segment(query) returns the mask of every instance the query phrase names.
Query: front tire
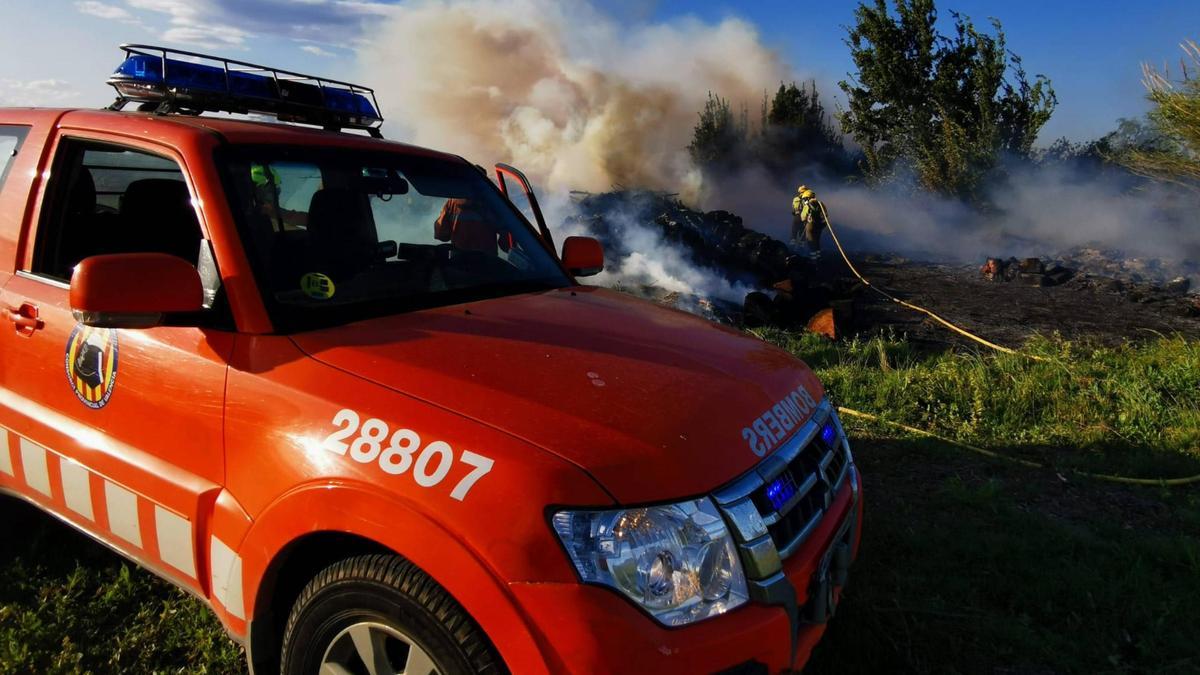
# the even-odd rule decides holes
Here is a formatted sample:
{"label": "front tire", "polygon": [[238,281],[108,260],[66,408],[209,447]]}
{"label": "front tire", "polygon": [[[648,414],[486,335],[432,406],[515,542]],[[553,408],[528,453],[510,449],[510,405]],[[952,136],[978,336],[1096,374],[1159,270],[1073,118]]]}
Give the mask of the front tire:
{"label": "front tire", "polygon": [[424,572],[405,559],[390,555],[364,555],[340,561],[319,572],[302,590],[289,615],[282,643],[281,672],[285,675],[454,675],[474,673],[499,675],[507,671],[480,628],[452,596]]}

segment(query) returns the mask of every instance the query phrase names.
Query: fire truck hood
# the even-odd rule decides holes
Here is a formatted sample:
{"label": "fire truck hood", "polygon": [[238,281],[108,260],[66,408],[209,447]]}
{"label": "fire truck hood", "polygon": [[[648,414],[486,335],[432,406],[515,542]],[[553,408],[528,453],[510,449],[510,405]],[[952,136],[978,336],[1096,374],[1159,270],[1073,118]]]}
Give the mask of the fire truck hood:
{"label": "fire truck hood", "polygon": [[621,503],[628,504],[704,494],[749,470],[811,414],[823,394],[820,384],[804,363],[765,342],[679,311],[668,309],[619,293],[590,287],[575,287],[402,314],[294,336],[299,347],[317,360],[412,397],[419,398],[505,432],[555,454],[589,472]]}

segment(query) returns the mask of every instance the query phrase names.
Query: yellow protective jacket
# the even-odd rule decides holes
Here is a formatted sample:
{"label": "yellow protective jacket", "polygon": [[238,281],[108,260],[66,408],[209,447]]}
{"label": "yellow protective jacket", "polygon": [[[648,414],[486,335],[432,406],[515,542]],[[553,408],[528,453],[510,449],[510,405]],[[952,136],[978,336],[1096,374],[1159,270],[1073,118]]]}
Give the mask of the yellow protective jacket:
{"label": "yellow protective jacket", "polygon": [[797,195],[792,199],[792,210],[794,215],[799,215],[802,220],[807,220],[810,216],[811,208],[810,204],[812,200],[806,200]]}

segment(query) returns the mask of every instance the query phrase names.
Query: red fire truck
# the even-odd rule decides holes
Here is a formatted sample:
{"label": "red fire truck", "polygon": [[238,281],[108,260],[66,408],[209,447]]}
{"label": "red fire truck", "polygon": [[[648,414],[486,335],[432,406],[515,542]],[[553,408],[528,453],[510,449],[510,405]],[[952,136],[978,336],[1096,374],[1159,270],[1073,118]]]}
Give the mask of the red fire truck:
{"label": "red fire truck", "polygon": [[[10,327],[0,332],[0,490],[31,502],[203,600],[247,651],[253,672],[315,673],[778,672],[801,667],[831,616],[858,546],[862,509],[861,484],[840,422],[812,371],[790,355],[748,335],[576,280],[604,267],[598,242],[572,236],[557,250],[526,179],[514,168],[498,164],[495,179],[460,157],[382,139],[374,92],[364,87],[226,59],[129,44],[111,83],[120,96],[109,110],[0,110],[0,296]],[[527,199],[533,225],[513,203]]]}

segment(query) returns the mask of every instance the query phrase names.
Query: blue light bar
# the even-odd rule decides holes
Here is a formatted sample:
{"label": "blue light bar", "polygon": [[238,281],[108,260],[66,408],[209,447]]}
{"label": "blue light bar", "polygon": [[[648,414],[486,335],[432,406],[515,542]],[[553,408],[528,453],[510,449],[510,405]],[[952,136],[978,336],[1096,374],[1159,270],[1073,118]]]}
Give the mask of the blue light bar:
{"label": "blue light bar", "polygon": [[[273,115],[280,120],[318,125],[328,128],[351,128],[376,130],[383,120],[374,101],[374,91],[366,87],[223,58],[166,48],[140,45],[122,45],[126,58],[107,81],[121,95],[114,107],[118,109],[127,101],[160,104],[167,111],[258,113]],[[193,59],[168,58],[168,55]]]}

